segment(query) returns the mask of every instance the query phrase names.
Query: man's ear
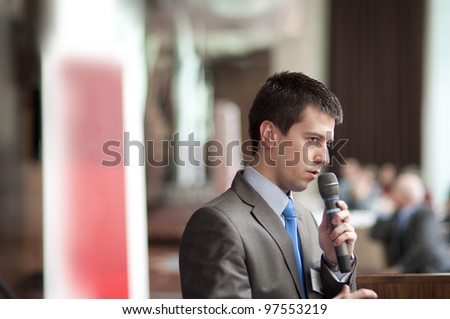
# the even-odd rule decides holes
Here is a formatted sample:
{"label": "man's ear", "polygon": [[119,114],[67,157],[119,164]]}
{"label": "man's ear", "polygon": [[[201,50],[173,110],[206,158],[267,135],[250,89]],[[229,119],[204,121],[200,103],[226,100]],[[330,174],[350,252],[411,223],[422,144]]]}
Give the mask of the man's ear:
{"label": "man's ear", "polygon": [[261,143],[264,147],[271,148],[275,146],[276,146],[277,142],[278,135],[278,131],[277,127],[270,121],[266,120],[261,123],[260,128],[260,135]]}

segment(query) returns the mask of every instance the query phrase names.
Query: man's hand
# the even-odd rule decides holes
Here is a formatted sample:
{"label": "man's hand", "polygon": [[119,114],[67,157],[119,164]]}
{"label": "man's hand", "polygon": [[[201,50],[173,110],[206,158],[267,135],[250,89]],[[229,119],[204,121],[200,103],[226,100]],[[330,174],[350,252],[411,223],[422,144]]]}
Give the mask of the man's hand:
{"label": "man's hand", "polygon": [[334,231],[331,231],[326,212],[326,210],[324,210],[322,221],[319,227],[319,239],[320,245],[326,257],[336,263],[337,263],[335,248],[345,242],[347,243],[349,253],[350,257],[353,253],[357,235],[354,228],[349,224],[350,214],[348,208],[344,201],[338,201],[337,206],[342,210],[335,214],[332,222],[335,227]]}
{"label": "man's hand", "polygon": [[341,292],[335,297],[332,299],[377,299],[378,295],[373,291],[369,289],[359,289],[352,293],[349,286],[345,284]]}

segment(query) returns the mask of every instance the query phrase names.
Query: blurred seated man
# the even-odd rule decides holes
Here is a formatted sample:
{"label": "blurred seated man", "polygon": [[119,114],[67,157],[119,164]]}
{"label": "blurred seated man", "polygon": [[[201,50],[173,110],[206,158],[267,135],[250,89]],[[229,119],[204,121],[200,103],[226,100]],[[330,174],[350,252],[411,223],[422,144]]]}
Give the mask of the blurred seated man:
{"label": "blurred seated man", "polygon": [[445,229],[447,240],[450,245],[450,190],[448,194],[447,200],[444,207],[444,217],[443,222]]}
{"label": "blurred seated man", "polygon": [[392,190],[392,186],[397,174],[397,168],[394,164],[390,162],[387,162],[382,165],[381,166],[378,171],[378,182],[383,195],[391,196],[390,195]]}
{"label": "blurred seated man", "polygon": [[371,236],[382,241],[385,246],[389,268],[383,272],[387,273],[419,273],[446,272],[450,271],[450,260],[447,243],[443,235],[443,230],[434,213],[428,206],[424,204],[426,191],[423,183],[418,175],[411,173],[401,173],[393,184],[392,196],[396,209],[394,213],[389,216],[380,216],[371,231]]}
{"label": "blurred seated man", "polygon": [[349,205],[352,209],[357,210],[373,210],[373,205],[381,195],[381,191],[377,181],[376,174],[376,167],[372,165],[365,165],[361,167],[358,173],[353,186],[352,199]]}

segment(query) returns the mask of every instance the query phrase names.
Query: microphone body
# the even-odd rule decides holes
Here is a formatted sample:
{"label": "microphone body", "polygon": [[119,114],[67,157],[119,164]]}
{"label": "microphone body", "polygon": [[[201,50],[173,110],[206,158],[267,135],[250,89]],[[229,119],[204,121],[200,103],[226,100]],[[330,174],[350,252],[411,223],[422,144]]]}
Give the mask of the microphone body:
{"label": "microphone body", "polygon": [[[318,179],[319,191],[324,202],[329,225],[333,231],[339,224],[334,226],[331,222],[335,214],[341,210],[336,204],[339,199],[339,186],[336,175],[332,173],[325,173],[320,175]],[[339,267],[339,271],[342,273],[351,272],[351,267],[350,258],[347,245],[344,243],[335,248],[336,255]]]}

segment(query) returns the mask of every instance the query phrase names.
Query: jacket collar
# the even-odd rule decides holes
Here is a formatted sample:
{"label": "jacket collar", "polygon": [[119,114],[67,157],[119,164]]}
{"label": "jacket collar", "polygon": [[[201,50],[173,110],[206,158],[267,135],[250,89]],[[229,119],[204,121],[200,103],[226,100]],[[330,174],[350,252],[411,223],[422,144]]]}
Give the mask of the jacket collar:
{"label": "jacket collar", "polygon": [[[267,203],[245,180],[242,176],[243,171],[241,170],[236,175],[232,183],[231,188],[241,199],[245,203],[253,207],[251,213],[258,223],[264,228],[277,244],[283,256],[287,266],[295,283],[298,294],[301,296],[300,280],[291,239],[285,230],[282,223]],[[298,210],[297,212],[297,218],[299,218]]]}

